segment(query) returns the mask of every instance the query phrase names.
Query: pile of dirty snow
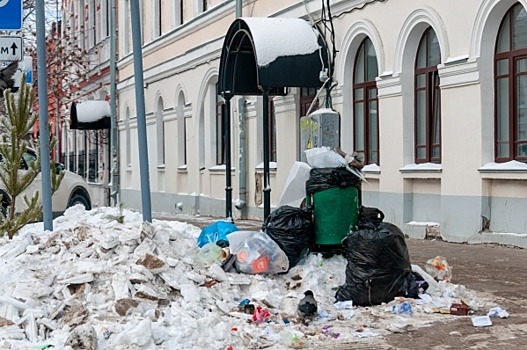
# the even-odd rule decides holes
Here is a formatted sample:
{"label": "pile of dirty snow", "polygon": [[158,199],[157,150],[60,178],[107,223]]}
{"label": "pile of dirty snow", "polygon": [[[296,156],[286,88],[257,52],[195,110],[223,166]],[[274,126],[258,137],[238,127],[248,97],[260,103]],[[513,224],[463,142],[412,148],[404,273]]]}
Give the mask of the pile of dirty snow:
{"label": "pile of dirty snow", "polygon": [[[284,275],[256,275],[226,272],[218,265],[205,266],[200,258],[196,240],[202,230],[184,222],[155,220],[151,223],[143,222],[141,213],[106,207],[85,211],[83,207],[76,205],[54,221],[53,232],[44,231],[41,223],[29,225],[11,240],[4,237],[0,241],[0,349],[44,349],[52,346],[56,349],[246,349],[267,347],[273,349],[312,347],[367,342],[374,344],[391,332],[403,332],[443,320],[460,317],[434,313],[433,308],[463,300],[475,308],[487,307],[482,296],[461,286],[443,282],[436,284],[425,300],[408,300],[412,312],[393,313],[404,300],[395,300],[385,305],[366,307],[354,307],[348,302],[334,304],[336,289],[345,283],[346,259],[340,255],[325,259],[319,254],[311,254]],[[317,317],[308,324],[297,318],[296,307],[306,290],[312,290],[319,306]],[[249,304],[265,312],[263,317],[253,322],[253,315],[244,304]]]}

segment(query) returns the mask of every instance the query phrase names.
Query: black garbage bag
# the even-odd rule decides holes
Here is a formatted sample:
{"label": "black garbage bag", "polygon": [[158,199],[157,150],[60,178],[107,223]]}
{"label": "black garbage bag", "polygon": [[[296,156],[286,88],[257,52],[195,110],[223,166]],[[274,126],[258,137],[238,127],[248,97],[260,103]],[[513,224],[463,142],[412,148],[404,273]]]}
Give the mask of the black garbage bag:
{"label": "black garbage bag", "polygon": [[377,228],[382,222],[384,218],[384,214],[381,210],[377,208],[361,206],[359,209],[358,220],[357,226],[361,229],[364,228]]}
{"label": "black garbage bag", "polygon": [[322,191],[336,187],[343,188],[354,186],[360,190],[362,180],[358,177],[350,172],[344,167],[337,168],[314,168],[310,170],[310,176],[306,183],[306,194],[309,195]]}
{"label": "black garbage bag", "polygon": [[376,305],[393,300],[397,296],[402,296],[414,298],[418,296],[418,288],[414,274],[412,273],[409,255],[405,240],[404,235],[398,227],[390,223],[382,222],[378,224],[368,224],[351,233],[343,240],[344,254],[348,262],[346,269],[346,282],[336,291],[336,301],[352,300],[354,304],[363,306]]}
{"label": "black garbage bag", "polygon": [[310,207],[306,208],[299,208],[285,205],[276,209],[267,217],[262,226],[262,230],[274,240],[284,252],[287,256],[289,260],[289,268],[295,266],[301,259],[307,255],[312,244],[313,237],[312,228],[312,210]]}

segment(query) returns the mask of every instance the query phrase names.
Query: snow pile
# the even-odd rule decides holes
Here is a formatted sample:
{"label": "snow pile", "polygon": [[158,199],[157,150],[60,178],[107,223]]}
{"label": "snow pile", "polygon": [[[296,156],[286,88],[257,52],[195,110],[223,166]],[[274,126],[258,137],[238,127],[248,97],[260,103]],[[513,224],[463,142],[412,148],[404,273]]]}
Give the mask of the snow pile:
{"label": "snow pile", "polygon": [[[350,307],[350,303],[334,304],[335,290],[344,283],[346,260],[340,255],[325,260],[318,254],[312,254],[284,275],[255,275],[226,272],[218,265],[204,266],[200,259],[196,241],[201,229],[183,222],[155,220],[151,223],[142,223],[142,214],[116,208],[99,208],[88,211],[79,205],[70,209],[54,222],[54,232],[44,231],[41,224],[28,225],[12,240],[0,238],[0,349],[35,349],[53,345],[55,349],[228,349],[248,349],[266,347],[273,349],[296,348],[367,341],[372,344],[382,341],[382,335],[431,324],[436,321],[459,317],[431,312],[433,306],[462,298],[475,308],[483,306],[481,297],[461,286],[438,282],[432,295],[427,301],[409,300],[413,315],[393,314],[393,306],[404,301],[397,300],[385,305],[363,308]],[[296,305],[307,289],[312,290],[319,305],[318,318],[306,325],[296,317]],[[253,315],[240,306],[248,300],[253,305],[268,311],[270,315],[261,322],[252,322]]]}

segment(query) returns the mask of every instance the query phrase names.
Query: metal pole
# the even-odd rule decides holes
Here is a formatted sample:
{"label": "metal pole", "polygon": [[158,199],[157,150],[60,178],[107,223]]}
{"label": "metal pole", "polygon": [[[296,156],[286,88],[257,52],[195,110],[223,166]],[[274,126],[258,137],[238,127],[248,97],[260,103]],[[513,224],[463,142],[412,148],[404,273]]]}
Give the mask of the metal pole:
{"label": "metal pole", "polygon": [[264,179],[264,186],[263,190],[264,194],[264,221],[270,214],[270,194],[271,190],[269,172],[270,174],[269,163],[269,107],[269,99],[268,94],[269,90],[266,88],[264,88],[263,95],[263,157],[263,161],[264,171],[263,175]]}
{"label": "metal pole", "polygon": [[236,18],[238,18],[242,17],[242,4],[243,0],[236,0]]}
{"label": "metal pole", "polygon": [[142,202],[143,220],[148,222],[152,222],[151,205],[148,160],[147,138],[144,93],[143,65],[142,58],[141,35],[141,26],[139,10],[139,0],[130,0],[131,10],[132,35],[133,47],[134,74],[135,84],[135,91],[137,118],[139,157],[140,169],[141,191]]}
{"label": "metal pole", "polygon": [[50,166],[49,131],[48,108],[47,78],[46,63],[46,49],[45,26],[45,8],[44,4],[45,0],[37,0],[35,5],[36,15],[37,47],[38,90],[39,120],[39,131],[41,163],[42,195],[43,215],[43,220],[44,230],[53,231],[52,208],[52,202]]}
{"label": "metal pole", "polygon": [[233,96],[227,95],[225,98],[225,110],[224,127],[225,147],[225,151],[226,183],[226,218],[232,218],[232,190],[231,167],[231,124],[230,117],[231,113],[230,108],[230,101]]}
{"label": "metal pole", "polygon": [[118,144],[116,102],[117,99],[116,84],[116,15],[115,0],[109,0],[110,10],[110,97],[111,119],[111,130],[110,141],[111,147],[110,154],[111,180],[111,192],[110,196],[114,206],[117,206],[118,202],[119,187],[118,166],[119,165],[117,148]]}
{"label": "metal pole", "polygon": [[[56,114],[54,119],[55,125],[55,140],[56,138],[55,147],[55,162],[59,163],[60,157],[60,146],[63,141],[60,137],[60,124],[59,126],[60,112],[59,99],[58,95],[55,95],[54,98],[56,106]],[[56,11],[56,24],[55,31],[53,39],[57,45],[59,41],[63,40],[62,39],[62,23],[60,26],[60,33],[59,30],[59,9],[58,0],[55,1]],[[57,65],[62,65],[62,60],[57,60]],[[59,67],[59,69],[63,70],[63,67]],[[57,88],[61,85],[57,85]]]}

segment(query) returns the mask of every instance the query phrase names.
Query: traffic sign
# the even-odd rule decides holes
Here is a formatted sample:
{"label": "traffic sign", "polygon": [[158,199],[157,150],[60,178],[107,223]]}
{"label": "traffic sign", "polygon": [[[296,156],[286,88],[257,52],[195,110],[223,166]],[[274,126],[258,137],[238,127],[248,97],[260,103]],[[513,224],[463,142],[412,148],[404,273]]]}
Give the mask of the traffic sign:
{"label": "traffic sign", "polygon": [[23,58],[23,53],[22,38],[15,36],[0,36],[0,61],[21,61]]}
{"label": "traffic sign", "polygon": [[12,30],[16,31],[22,29],[23,15],[23,7],[22,0],[0,0],[0,30]]}

